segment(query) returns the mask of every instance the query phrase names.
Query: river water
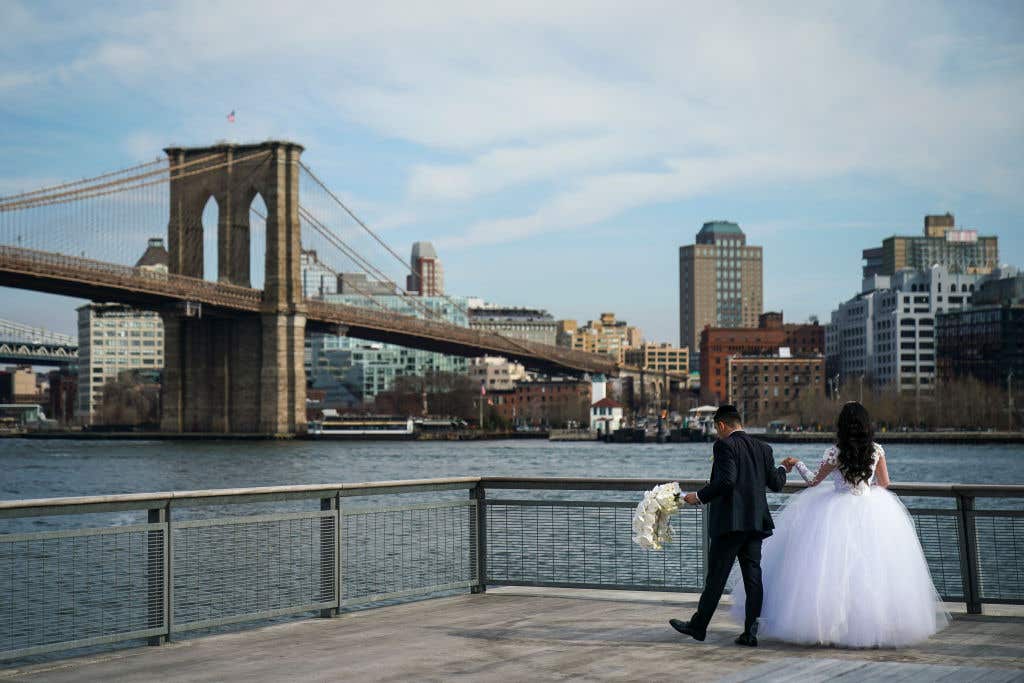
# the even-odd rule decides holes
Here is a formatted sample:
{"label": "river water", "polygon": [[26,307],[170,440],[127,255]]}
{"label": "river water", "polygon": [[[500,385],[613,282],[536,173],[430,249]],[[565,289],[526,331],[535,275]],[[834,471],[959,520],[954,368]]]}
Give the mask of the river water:
{"label": "river water", "polygon": [[[614,444],[528,440],[441,442],[239,441],[87,441],[1,439],[0,448],[0,499],[15,499],[159,491],[467,476],[547,476],[640,477],[669,480],[706,478],[710,471],[711,444]],[[894,482],[945,482],[997,484],[1024,484],[1024,445],[944,445],[894,444],[886,448],[889,473]],[[777,460],[792,454],[814,468],[826,444],[778,444],[773,446]]]}

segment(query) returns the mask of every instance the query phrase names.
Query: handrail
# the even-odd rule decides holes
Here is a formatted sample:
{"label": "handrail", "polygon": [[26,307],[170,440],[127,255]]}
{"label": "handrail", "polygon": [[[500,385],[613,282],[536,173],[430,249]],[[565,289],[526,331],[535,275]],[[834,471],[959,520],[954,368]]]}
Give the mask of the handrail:
{"label": "handrail", "polygon": [[201,504],[221,504],[248,503],[258,499],[309,498],[361,495],[373,495],[378,492],[437,490],[441,488],[472,488],[482,480],[478,477],[450,477],[443,478],[307,485],[292,485],[137,493],[12,500],[0,500],[0,518],[45,515],[86,513],[111,510],[148,509],[163,507],[173,502]]}
{"label": "handrail", "polygon": [[[677,481],[684,490],[700,488],[707,483],[706,479],[601,478],[547,477],[483,477],[482,484],[489,488],[514,489],[530,489],[535,488],[569,490],[646,490],[666,481]],[[1003,485],[947,483],[905,482],[892,484],[888,487],[893,493],[925,497],[929,496],[952,497],[959,495],[981,497],[1024,497],[1024,485]],[[808,486],[802,482],[786,483],[784,493],[798,492]]]}
{"label": "handrail", "polygon": [[[377,492],[413,492],[417,490],[437,490],[441,487],[468,488],[478,485],[492,489],[641,491],[673,479],[569,477],[486,477],[454,477],[366,482],[212,489],[12,500],[0,500],[0,517],[24,516],[96,511],[95,508],[146,509],[163,506],[173,502],[203,504],[214,502],[227,504],[249,502],[261,498],[318,498],[335,496],[372,495]],[[1024,485],[1008,485],[906,482],[890,485],[889,490],[897,494],[948,497],[964,496],[981,498],[998,497],[1024,497]],[[698,488],[706,484],[706,479],[676,479],[685,490]],[[790,493],[806,488],[806,483],[788,483],[783,491]],[[59,507],[59,513],[48,511]]]}

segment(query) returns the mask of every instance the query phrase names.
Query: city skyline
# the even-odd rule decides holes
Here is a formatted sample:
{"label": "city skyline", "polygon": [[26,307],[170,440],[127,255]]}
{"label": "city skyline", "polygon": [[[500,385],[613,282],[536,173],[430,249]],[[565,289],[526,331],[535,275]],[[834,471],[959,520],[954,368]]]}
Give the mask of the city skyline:
{"label": "city skyline", "polygon": [[[692,9],[582,11],[568,4],[544,11],[438,6],[428,14],[337,10],[330,22],[311,4],[297,10],[252,2],[241,8],[188,5],[145,11],[128,4],[74,12],[48,4],[6,3],[0,53],[0,148],[5,149],[0,191],[4,195],[157,157],[164,145],[287,137],[306,145],[306,160],[404,255],[415,241],[433,241],[446,268],[446,290],[507,305],[546,308],[557,318],[592,319],[606,309],[638,326],[649,340],[679,342],[677,252],[707,220],[734,220],[764,252],[764,310],[784,310],[789,321],[820,317],[860,291],[861,251],[892,235],[919,235],[922,215],[952,212],[961,226],[998,236],[1002,263],[1024,264],[1024,236],[1019,228],[1022,142],[1022,11],[1012,4],[963,7],[947,4],[786,9],[779,18],[724,6],[707,15]],[[73,331],[79,301],[4,289],[5,317],[59,331]]]}

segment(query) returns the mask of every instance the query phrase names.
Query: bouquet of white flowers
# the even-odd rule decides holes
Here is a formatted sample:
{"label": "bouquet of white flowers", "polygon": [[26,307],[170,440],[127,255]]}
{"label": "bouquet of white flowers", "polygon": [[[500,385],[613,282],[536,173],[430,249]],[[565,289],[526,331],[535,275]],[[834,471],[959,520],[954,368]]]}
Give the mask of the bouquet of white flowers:
{"label": "bouquet of white flowers", "polygon": [[670,516],[678,511],[682,493],[678,482],[672,482],[659,485],[646,493],[643,499],[637,506],[632,522],[634,534],[633,541],[643,548],[650,550],[661,550],[664,544],[672,540],[673,530],[669,523]]}

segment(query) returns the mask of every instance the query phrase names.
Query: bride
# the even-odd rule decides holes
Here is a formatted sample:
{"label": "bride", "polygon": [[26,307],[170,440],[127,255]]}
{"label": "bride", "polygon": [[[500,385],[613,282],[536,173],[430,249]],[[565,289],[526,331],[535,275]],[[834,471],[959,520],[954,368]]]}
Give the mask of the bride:
{"label": "bride", "polygon": [[[844,404],[837,421],[837,444],[827,449],[815,474],[794,458],[786,458],[781,463],[789,472],[795,466],[810,487],[792,497],[778,518],[774,535],[765,541],[762,558],[764,599],[758,634],[796,643],[829,645],[860,648],[904,646],[924,640],[946,626],[950,618],[936,592],[911,517],[897,497],[886,489],[889,483],[884,450],[874,442],[868,411],[856,401]],[[745,599],[742,580],[732,586],[733,604],[730,616],[743,622]]]}

